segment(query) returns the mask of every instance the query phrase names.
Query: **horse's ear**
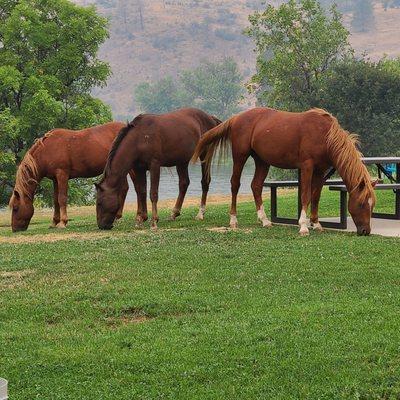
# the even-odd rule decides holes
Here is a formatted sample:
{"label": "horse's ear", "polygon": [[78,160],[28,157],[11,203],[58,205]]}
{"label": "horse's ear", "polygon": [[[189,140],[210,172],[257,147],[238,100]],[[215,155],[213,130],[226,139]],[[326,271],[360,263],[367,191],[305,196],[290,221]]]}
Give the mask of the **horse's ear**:
{"label": "horse's ear", "polygon": [[358,191],[362,191],[364,190],[366,185],[364,180],[362,180],[359,185],[358,189],[360,190]]}
{"label": "horse's ear", "polygon": [[20,195],[18,191],[16,190],[14,190],[13,194],[15,199],[18,201],[20,201]]}
{"label": "horse's ear", "polygon": [[371,182],[373,188],[375,188],[378,183],[379,183],[379,179],[376,180]]}

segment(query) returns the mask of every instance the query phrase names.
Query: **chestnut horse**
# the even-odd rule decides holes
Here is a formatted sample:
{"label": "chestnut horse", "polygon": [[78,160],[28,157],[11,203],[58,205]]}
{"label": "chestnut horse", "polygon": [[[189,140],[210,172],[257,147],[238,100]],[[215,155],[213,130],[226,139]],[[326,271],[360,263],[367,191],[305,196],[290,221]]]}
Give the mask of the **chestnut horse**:
{"label": "chestnut horse", "polygon": [[[121,206],[119,194],[120,187],[130,169],[135,173],[135,187],[138,194],[138,210],[136,220],[139,225],[147,220],[147,186],[146,171],[149,170],[151,179],[150,196],[152,204],[152,228],[157,228],[158,216],[157,208],[160,173],[160,168],[176,166],[179,179],[179,195],[171,216],[173,220],[179,216],[189,183],[188,166],[196,145],[204,133],[222,122],[217,119],[197,109],[188,108],[161,115],[141,114],[121,130],[111,149],[101,182],[97,186],[97,221],[100,229],[111,229],[118,210]],[[206,202],[210,181],[210,175],[206,175],[204,166],[202,166],[202,199],[197,219],[204,219]]]}
{"label": "chestnut horse", "polygon": [[[54,213],[52,227],[65,228],[68,222],[67,205],[68,179],[82,177],[86,178],[98,176],[103,170],[113,141],[120,130],[125,124],[117,122],[111,122],[106,124],[78,131],[59,129],[52,130],[36,141],[26,154],[17,170],[15,187],[9,204],[12,211],[11,225],[14,232],[27,229],[34,212],[33,202],[36,189],[40,181],[46,177],[53,181],[54,189]],[[118,218],[122,215],[123,204],[128,190],[128,184],[125,178],[120,192],[121,206],[118,212]]]}
{"label": "chestnut horse", "polygon": [[299,221],[301,235],[308,235],[307,218],[307,209],[311,201],[311,223],[315,230],[322,230],[318,217],[318,206],[326,172],[330,167],[334,166],[342,178],[349,193],[349,211],[355,223],[358,235],[369,235],[371,230],[370,221],[373,208],[375,204],[375,195],[368,171],[360,159],[361,155],[357,148],[357,137],[343,130],[336,119],[325,110],[314,109],[301,113],[290,113],[267,108],[256,108],[235,116],[205,134],[200,141],[193,156],[194,162],[202,155],[208,172],[214,154],[219,144],[225,149],[231,141],[234,166],[231,181],[232,200],[230,214],[230,227],[237,228],[236,204],[242,170],[247,158],[251,155],[255,162],[255,174],[251,185],[255,201],[258,219],[267,227],[272,225],[265,215],[262,199],[262,189],[270,166],[286,169],[301,169],[301,197],[302,209]]}

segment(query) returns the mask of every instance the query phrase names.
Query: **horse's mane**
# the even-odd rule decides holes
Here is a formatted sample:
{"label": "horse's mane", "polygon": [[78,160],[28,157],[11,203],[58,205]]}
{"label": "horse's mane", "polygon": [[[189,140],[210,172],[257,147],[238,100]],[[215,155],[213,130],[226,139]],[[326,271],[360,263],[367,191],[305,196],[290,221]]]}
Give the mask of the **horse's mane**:
{"label": "horse's mane", "polygon": [[358,149],[359,143],[359,139],[358,135],[352,134],[342,128],[337,119],[325,110],[321,109],[313,109],[308,112],[313,112],[330,117],[332,124],[327,134],[327,147],[337,170],[349,187],[350,193],[363,185],[360,195],[360,201],[365,202],[369,198],[375,199],[375,195],[368,170],[361,160],[363,155]]}
{"label": "horse's mane", "polygon": [[116,154],[116,153],[122,142],[132,128],[136,127],[139,121],[144,115],[145,114],[141,114],[136,117],[130,122],[128,122],[126,126],[121,129],[118,134],[114,140],[108,156],[104,172],[104,174],[103,178],[106,177],[107,173],[109,173],[111,168],[111,164]]}
{"label": "horse's mane", "polygon": [[[38,149],[44,145],[44,141],[53,134],[55,130],[50,130],[52,131],[47,132],[42,138],[36,139],[34,143],[31,147],[27,152],[18,167],[16,175],[16,182],[13,190],[17,191],[21,195],[29,197],[31,196],[30,189],[30,185],[33,183],[38,184],[39,173],[38,166],[34,156]],[[10,199],[10,206],[12,205],[14,197],[14,193]]]}

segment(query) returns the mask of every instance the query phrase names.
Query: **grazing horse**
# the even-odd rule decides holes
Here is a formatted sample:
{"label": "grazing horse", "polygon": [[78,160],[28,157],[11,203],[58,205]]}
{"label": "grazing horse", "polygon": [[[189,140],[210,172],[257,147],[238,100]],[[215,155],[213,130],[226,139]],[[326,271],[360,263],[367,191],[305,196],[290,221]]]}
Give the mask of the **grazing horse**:
{"label": "grazing horse", "polygon": [[[218,119],[205,113],[198,109],[188,108],[161,115],[141,114],[120,131],[111,149],[101,182],[97,185],[97,221],[100,229],[111,229],[118,210],[121,206],[119,194],[120,187],[130,169],[135,173],[135,186],[138,196],[138,210],[136,218],[137,224],[140,225],[147,220],[147,186],[146,171],[149,170],[151,179],[150,196],[152,204],[152,228],[157,229],[158,215],[157,209],[160,168],[176,166],[179,179],[179,195],[171,216],[173,220],[179,216],[189,183],[188,165],[198,142],[204,133],[221,123]],[[197,219],[204,219],[206,200],[210,182],[210,178],[202,165],[202,199]]]}
{"label": "grazing horse", "polygon": [[193,157],[194,162],[202,155],[208,172],[215,152],[220,144],[224,150],[231,143],[234,166],[231,181],[232,200],[230,214],[230,227],[237,228],[237,217],[236,206],[241,174],[245,163],[250,155],[255,160],[255,174],[251,185],[255,201],[258,218],[265,227],[272,226],[264,211],[262,200],[262,189],[270,166],[286,169],[301,169],[301,197],[302,209],[299,221],[301,235],[308,235],[307,218],[307,209],[311,201],[311,221],[313,228],[321,232],[322,228],[318,218],[318,207],[326,171],[333,165],[341,176],[349,193],[349,211],[355,223],[358,235],[369,235],[371,230],[370,221],[373,208],[375,204],[375,195],[368,171],[360,159],[361,155],[357,148],[357,137],[348,133],[341,128],[336,118],[324,110],[314,109],[301,113],[290,113],[267,108],[256,108],[235,116],[205,134],[198,144]]}
{"label": "grazing horse", "polygon": [[[17,170],[15,187],[9,203],[12,213],[11,225],[14,232],[27,229],[34,212],[33,200],[39,182],[46,177],[53,181],[54,189],[54,213],[52,227],[65,228],[68,222],[67,211],[68,179],[82,177],[86,178],[101,175],[107,160],[107,157],[113,141],[120,130],[125,124],[117,122],[111,122],[106,124],[78,131],[59,129],[52,130],[36,141],[26,154]],[[128,190],[128,184],[125,178],[119,194],[121,207],[118,211],[118,218],[122,215],[123,204]]]}

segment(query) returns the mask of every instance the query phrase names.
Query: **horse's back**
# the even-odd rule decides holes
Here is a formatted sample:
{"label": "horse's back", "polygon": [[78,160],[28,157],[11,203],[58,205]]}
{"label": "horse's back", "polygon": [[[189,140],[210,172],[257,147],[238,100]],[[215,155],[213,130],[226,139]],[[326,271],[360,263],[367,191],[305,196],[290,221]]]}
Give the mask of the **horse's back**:
{"label": "horse's back", "polygon": [[253,150],[265,161],[271,165],[282,168],[298,168],[299,164],[306,157],[325,157],[326,153],[326,135],[332,123],[332,117],[327,113],[322,110],[313,110],[298,113],[276,110],[268,108],[257,108],[238,115],[233,124],[233,129],[241,130],[244,137],[248,136],[248,146]]}
{"label": "horse's back", "polygon": [[44,167],[47,176],[53,177],[57,170],[64,170],[71,178],[80,177],[90,177],[99,175],[102,171],[105,165],[110,148],[114,139],[124,124],[119,122],[111,122],[106,124],[92,127],[80,130],[56,129],[45,135],[43,142],[43,146],[40,153],[40,161]]}

